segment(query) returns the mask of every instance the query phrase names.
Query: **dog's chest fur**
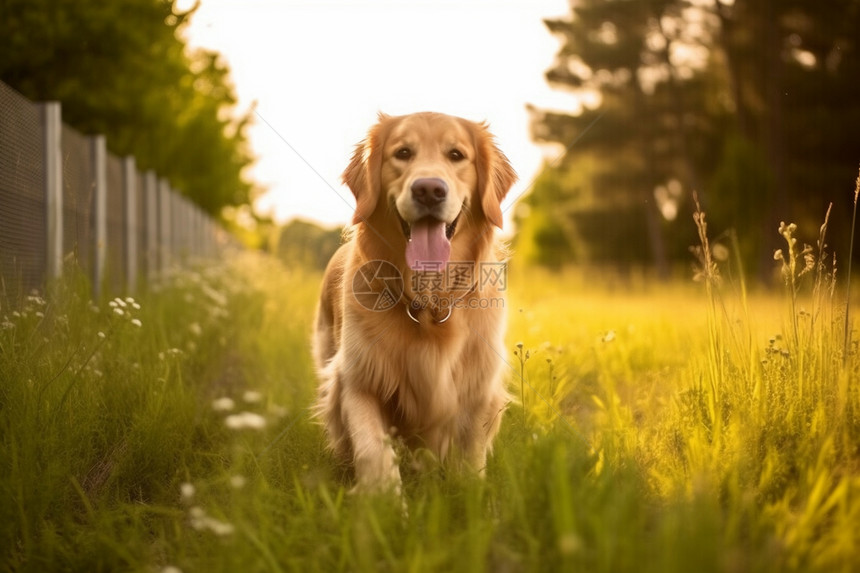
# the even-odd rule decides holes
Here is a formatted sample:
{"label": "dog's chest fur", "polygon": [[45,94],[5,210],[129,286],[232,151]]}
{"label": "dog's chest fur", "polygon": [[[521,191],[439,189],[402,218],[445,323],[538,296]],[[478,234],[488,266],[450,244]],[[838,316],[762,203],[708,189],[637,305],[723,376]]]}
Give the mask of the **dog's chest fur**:
{"label": "dog's chest fur", "polygon": [[[486,364],[481,373],[485,376],[496,369],[500,359],[487,344],[487,333],[494,330],[502,316],[495,312],[456,309],[446,324],[414,323],[395,313],[388,316],[382,328],[396,333],[397,345],[376,344],[367,348],[360,367],[367,389],[375,392],[385,406],[388,422],[404,434],[420,434],[430,429],[450,424],[464,405],[472,401],[483,379],[466,376],[473,368],[467,368],[467,362]],[[381,321],[374,320],[364,324],[368,330],[345,332],[346,336],[354,335],[364,340],[375,340]],[[474,332],[460,323],[465,320],[463,313],[476,313],[481,316],[469,318]],[[354,325],[360,328],[362,321],[354,321]]]}

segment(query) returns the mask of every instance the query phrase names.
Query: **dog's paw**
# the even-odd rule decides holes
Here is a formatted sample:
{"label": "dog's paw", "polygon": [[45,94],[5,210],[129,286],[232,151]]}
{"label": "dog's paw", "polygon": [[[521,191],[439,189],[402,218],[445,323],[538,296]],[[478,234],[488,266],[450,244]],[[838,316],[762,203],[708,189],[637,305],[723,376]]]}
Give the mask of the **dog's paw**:
{"label": "dog's paw", "polygon": [[356,483],[348,492],[349,495],[356,496],[383,496],[402,497],[402,487],[400,482],[387,484],[376,484]]}
{"label": "dog's paw", "polygon": [[371,494],[390,493],[400,495],[401,489],[401,477],[397,460],[392,451],[389,450],[382,455],[373,459],[355,460],[356,484],[350,492]]}

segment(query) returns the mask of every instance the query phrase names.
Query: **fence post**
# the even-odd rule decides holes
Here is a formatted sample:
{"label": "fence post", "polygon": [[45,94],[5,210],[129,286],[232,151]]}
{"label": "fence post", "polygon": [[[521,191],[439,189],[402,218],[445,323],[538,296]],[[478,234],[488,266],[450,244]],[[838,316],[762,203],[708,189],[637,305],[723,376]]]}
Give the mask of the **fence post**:
{"label": "fence post", "polygon": [[159,256],[159,267],[164,272],[170,265],[171,227],[171,192],[168,181],[160,178],[158,188],[158,222],[159,232],[158,236]]}
{"label": "fence post", "polygon": [[137,239],[138,235],[137,192],[136,162],[133,156],[123,157],[122,169],[124,212],[125,251],[124,255],[126,274],[125,279],[127,291],[131,294],[135,292],[137,284],[137,269],[138,251]]}
{"label": "fence post", "polygon": [[93,285],[94,298],[98,299],[102,293],[102,289],[105,284],[105,278],[107,243],[107,183],[106,142],[104,135],[95,135],[91,140],[94,181],[94,265]]}
{"label": "fence post", "polygon": [[62,130],[61,105],[57,102],[48,102],[42,105],[45,144],[44,155],[45,178],[46,220],[46,273],[49,280],[59,279],[62,271],[63,251],[63,195],[61,134]]}
{"label": "fence post", "polygon": [[180,197],[176,191],[171,188],[171,241],[170,250],[173,256],[174,263],[182,264],[182,247],[183,205]]}
{"label": "fence post", "polygon": [[158,220],[159,216],[158,209],[158,185],[156,174],[151,170],[146,172],[145,176],[146,224],[146,258],[147,281],[154,279],[159,270],[158,263],[158,233],[159,225]]}

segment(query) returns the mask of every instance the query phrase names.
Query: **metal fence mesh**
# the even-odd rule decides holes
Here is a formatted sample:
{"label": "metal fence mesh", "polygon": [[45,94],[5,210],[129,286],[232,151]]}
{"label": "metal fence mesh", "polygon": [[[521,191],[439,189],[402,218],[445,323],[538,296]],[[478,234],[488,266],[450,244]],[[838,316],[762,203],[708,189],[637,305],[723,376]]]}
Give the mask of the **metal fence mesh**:
{"label": "metal fence mesh", "polygon": [[41,287],[45,278],[46,248],[44,141],[44,132],[40,109],[0,82],[0,282],[0,294],[13,301],[31,289]]}
{"label": "metal fence mesh", "polygon": [[91,269],[93,264],[94,234],[93,206],[95,187],[95,179],[91,141],[66,125],[63,125],[61,141],[62,156],[63,198],[63,248],[64,260],[71,255],[82,269]]}
{"label": "metal fence mesh", "polygon": [[[234,245],[214,221],[203,214],[197,206],[171,189],[166,181],[149,172],[141,173],[135,169],[133,160],[123,160],[109,153],[97,164],[103,150],[104,139],[85,136],[60,122],[56,113],[46,113],[46,105],[35,105],[0,81],[0,312],[8,304],[15,305],[32,289],[43,290],[50,266],[52,275],[57,272],[54,262],[62,258],[65,265],[76,264],[95,285],[94,292],[118,293],[139,286],[135,283],[152,279],[169,265],[183,264],[188,258],[217,256],[223,247]],[[62,226],[62,247],[48,244],[48,220]],[[47,174],[49,159],[61,165],[61,186],[54,187]],[[59,156],[47,140],[47,132],[59,128]],[[104,212],[101,216],[95,202],[103,196]],[[103,243],[96,245],[100,229],[104,229]],[[99,254],[104,256],[104,269],[98,266]],[[52,210],[61,203],[61,210]]]}

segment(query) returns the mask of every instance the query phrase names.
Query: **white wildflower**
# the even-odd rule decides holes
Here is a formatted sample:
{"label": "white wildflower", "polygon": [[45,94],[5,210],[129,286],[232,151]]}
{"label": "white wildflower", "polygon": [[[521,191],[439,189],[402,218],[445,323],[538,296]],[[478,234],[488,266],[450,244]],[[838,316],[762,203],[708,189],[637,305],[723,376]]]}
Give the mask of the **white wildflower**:
{"label": "white wildflower", "polygon": [[180,568],[173,565],[168,565],[161,569],[160,573],[183,573],[181,569]]}
{"label": "white wildflower", "polygon": [[227,427],[231,429],[261,429],[265,427],[266,421],[264,417],[258,414],[250,412],[241,412],[241,413],[228,416],[225,420]]}
{"label": "white wildflower", "polygon": [[235,406],[234,402],[231,398],[227,397],[224,397],[213,400],[212,404],[212,408],[216,411],[228,411],[232,410]]}
{"label": "white wildflower", "polygon": [[263,396],[259,391],[250,390],[243,393],[243,400],[247,403],[257,403],[262,400]]}
{"label": "white wildflower", "polygon": [[113,312],[119,316],[123,316],[125,314],[123,310],[120,308],[115,308],[114,307]]}
{"label": "white wildflower", "polygon": [[205,520],[205,526],[216,535],[221,537],[233,534],[236,528],[232,524],[215,519],[216,518],[208,517]]}
{"label": "white wildflower", "polygon": [[27,297],[27,301],[34,304],[38,306],[46,306],[47,302],[41,297],[37,295],[31,295]]}
{"label": "white wildflower", "polygon": [[189,509],[189,515],[194,519],[200,519],[206,516],[205,510],[198,506],[194,506]]}
{"label": "white wildflower", "polygon": [[192,500],[195,495],[196,491],[195,486],[191,483],[187,482],[183,482],[180,486],[180,494],[182,501],[188,502]]}
{"label": "white wildflower", "polygon": [[189,509],[189,514],[191,527],[196,530],[201,530],[205,528],[205,520],[207,517],[205,512],[202,508],[198,506],[194,506]]}
{"label": "white wildflower", "polygon": [[229,482],[231,486],[235,489],[241,489],[247,484],[247,480],[244,476],[240,475],[234,475],[229,478]]}
{"label": "white wildflower", "polygon": [[106,336],[104,332],[98,330],[97,335],[100,339],[105,339]]}
{"label": "white wildflower", "polygon": [[189,331],[195,336],[199,337],[202,333],[202,328],[199,323],[195,322],[192,322],[188,327]]}
{"label": "white wildflower", "polygon": [[212,517],[208,516],[204,510],[197,505],[189,509],[190,523],[192,528],[199,531],[208,529],[219,536],[224,536],[232,534],[236,530],[232,524],[218,520]]}
{"label": "white wildflower", "polygon": [[142,324],[140,320],[135,318],[131,320],[131,324],[139,328],[143,325]]}

